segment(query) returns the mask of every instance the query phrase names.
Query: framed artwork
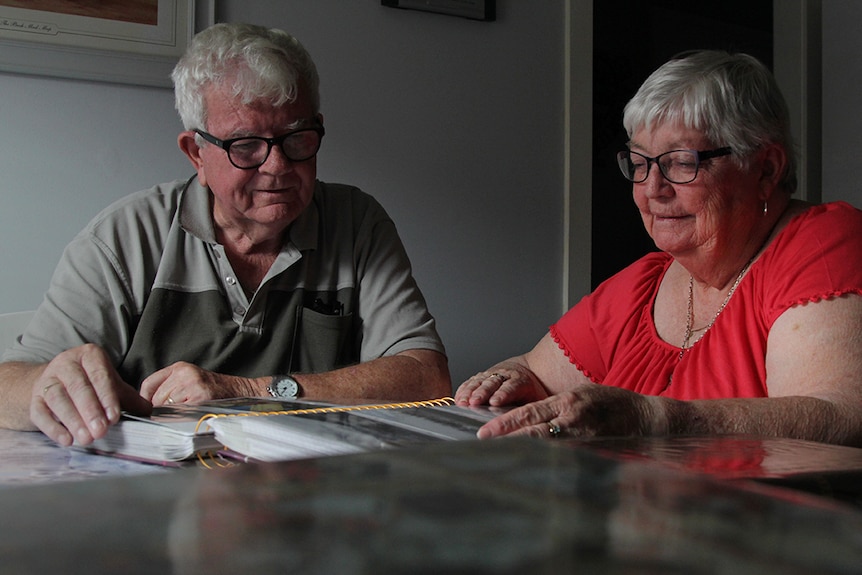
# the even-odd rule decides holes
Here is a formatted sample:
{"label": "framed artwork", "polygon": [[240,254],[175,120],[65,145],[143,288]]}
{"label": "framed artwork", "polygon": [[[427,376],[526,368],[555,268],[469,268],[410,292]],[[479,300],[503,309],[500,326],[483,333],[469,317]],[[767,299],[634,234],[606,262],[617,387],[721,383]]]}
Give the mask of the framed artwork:
{"label": "framed artwork", "polygon": [[73,0],[0,0],[0,71],[142,85],[169,87],[171,70],[195,33],[215,22],[214,0],[103,0],[85,3]]}
{"label": "framed artwork", "polygon": [[496,17],[496,0],[381,0],[381,5],[390,7],[430,12],[484,21],[494,21]]}

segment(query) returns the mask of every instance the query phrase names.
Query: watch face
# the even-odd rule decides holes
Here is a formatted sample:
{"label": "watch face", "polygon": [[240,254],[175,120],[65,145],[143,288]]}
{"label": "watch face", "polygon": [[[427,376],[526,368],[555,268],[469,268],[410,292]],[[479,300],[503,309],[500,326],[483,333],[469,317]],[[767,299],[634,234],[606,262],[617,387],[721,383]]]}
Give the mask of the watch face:
{"label": "watch face", "polygon": [[276,393],[280,397],[287,397],[294,398],[299,396],[299,385],[293,378],[282,377],[277,379],[273,382],[272,386]]}

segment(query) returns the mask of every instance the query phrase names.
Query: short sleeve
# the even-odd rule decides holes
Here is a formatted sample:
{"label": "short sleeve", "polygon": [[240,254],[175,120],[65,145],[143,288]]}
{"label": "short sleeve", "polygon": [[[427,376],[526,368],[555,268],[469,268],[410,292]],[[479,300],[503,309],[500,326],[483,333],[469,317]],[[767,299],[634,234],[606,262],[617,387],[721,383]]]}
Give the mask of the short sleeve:
{"label": "short sleeve", "polygon": [[794,306],[851,293],[862,294],[862,212],[844,202],[835,202],[814,207],[793,220],[774,241],[758,263],[761,269],[768,272],[761,275],[763,286],[765,323],[770,327],[783,312]]}
{"label": "short sleeve", "polygon": [[604,282],[593,292],[582,299],[550,328],[551,336],[570,361],[589,378],[596,382],[604,381],[620,348],[620,343],[635,337],[642,337],[651,341],[655,339],[653,334],[649,333],[652,328],[651,310],[658,284],[672,260],[666,253],[650,253]]}

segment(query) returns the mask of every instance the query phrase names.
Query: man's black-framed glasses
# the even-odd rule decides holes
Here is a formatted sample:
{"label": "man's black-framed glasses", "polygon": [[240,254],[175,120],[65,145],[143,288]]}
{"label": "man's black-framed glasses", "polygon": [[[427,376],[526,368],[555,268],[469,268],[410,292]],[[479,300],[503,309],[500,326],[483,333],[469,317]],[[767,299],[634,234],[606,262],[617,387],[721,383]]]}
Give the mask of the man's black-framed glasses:
{"label": "man's black-framed glasses", "polygon": [[629,150],[620,151],[617,155],[617,161],[620,169],[626,179],[634,183],[642,183],[648,178],[652,162],[657,164],[663,177],[672,183],[683,184],[692,182],[697,176],[699,168],[701,162],[708,159],[729,155],[733,152],[729,146],[716,149],[699,151],[695,150],[672,150],[661,154],[655,157],[651,157]]}
{"label": "man's black-framed glasses", "polygon": [[240,169],[255,169],[264,164],[270,155],[273,146],[279,146],[288,160],[295,162],[302,162],[315,156],[319,150],[325,130],[321,124],[313,127],[300,129],[272,138],[251,136],[221,140],[202,130],[193,130],[205,140],[225,150],[232,165]]}

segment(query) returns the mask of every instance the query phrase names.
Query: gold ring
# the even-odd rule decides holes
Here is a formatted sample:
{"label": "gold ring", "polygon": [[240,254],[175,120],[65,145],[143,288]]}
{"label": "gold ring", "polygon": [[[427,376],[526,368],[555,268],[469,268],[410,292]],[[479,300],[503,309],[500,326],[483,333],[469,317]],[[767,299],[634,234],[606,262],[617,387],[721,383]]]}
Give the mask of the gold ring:
{"label": "gold ring", "polygon": [[43,389],[42,395],[44,396],[50,388],[60,384],[60,382],[59,381],[55,381],[45,386]]}
{"label": "gold ring", "polygon": [[552,437],[556,438],[557,437],[561,434],[562,430],[560,426],[558,424],[549,422],[549,432],[551,436]]}

